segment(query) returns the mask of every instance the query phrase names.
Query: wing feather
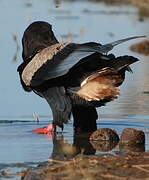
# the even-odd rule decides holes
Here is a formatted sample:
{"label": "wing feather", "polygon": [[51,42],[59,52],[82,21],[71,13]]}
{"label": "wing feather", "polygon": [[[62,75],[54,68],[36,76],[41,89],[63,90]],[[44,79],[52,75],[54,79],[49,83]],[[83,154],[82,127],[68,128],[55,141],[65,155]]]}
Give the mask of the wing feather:
{"label": "wing feather", "polygon": [[106,99],[109,99],[109,101],[113,100],[117,98],[119,94],[119,88],[115,85],[121,83],[123,80],[121,76],[119,75],[117,71],[112,68],[103,68],[101,71],[97,72],[90,76],[82,82],[82,86],[81,86],[80,90],[76,91],[76,94],[83,99],[84,99],[87,101],[98,101]]}
{"label": "wing feather", "polygon": [[[97,43],[93,43],[93,42],[81,44],[69,43],[58,43],[49,47],[44,49],[33,57],[33,58],[27,65],[24,69],[22,73],[22,79],[26,86],[38,86],[44,82],[44,81],[59,77],[64,75],[68,73],[70,69],[83,59],[95,53],[96,52],[100,53],[100,57],[103,53],[106,53],[113,49],[113,47],[123,42],[133,39],[143,37],[145,36],[134,36],[136,37],[132,37],[124,39],[123,39],[104,45],[99,44]],[[105,60],[109,60],[109,58],[105,58]],[[104,55],[103,58],[105,57]]]}

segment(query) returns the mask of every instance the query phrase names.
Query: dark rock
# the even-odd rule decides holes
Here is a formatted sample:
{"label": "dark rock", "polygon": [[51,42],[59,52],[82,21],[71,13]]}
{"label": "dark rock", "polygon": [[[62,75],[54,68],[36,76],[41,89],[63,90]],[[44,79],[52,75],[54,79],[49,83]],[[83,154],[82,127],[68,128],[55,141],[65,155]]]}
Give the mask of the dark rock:
{"label": "dark rock", "polygon": [[145,135],[143,131],[134,129],[135,128],[125,128],[122,133],[122,134],[120,138],[120,144],[129,145],[140,144],[144,144],[145,142]]}
{"label": "dark rock", "polygon": [[131,46],[130,45],[130,50],[131,50],[140,54],[142,54],[148,56],[149,54],[149,40],[145,40],[143,41],[142,41]]}
{"label": "dark rock", "polygon": [[116,132],[116,131],[113,130],[108,128],[101,128],[103,129],[99,129],[92,133],[90,137],[90,143],[92,144],[93,148],[99,151],[104,151],[104,152],[112,150],[118,143],[119,142],[119,138]]}
{"label": "dark rock", "polygon": [[89,139],[93,141],[115,141],[119,140],[119,138],[115,130],[114,130],[107,128],[103,128],[99,129],[93,132],[90,137]]}
{"label": "dark rock", "polygon": [[119,145],[120,154],[124,154],[122,155],[132,152],[145,152],[145,144],[134,144],[130,145],[120,144]]}
{"label": "dark rock", "polygon": [[94,149],[95,149],[102,152],[106,152],[110,151],[114,148],[115,148],[118,143],[118,139],[117,141],[113,141],[110,140],[106,141],[90,141],[90,142]]}

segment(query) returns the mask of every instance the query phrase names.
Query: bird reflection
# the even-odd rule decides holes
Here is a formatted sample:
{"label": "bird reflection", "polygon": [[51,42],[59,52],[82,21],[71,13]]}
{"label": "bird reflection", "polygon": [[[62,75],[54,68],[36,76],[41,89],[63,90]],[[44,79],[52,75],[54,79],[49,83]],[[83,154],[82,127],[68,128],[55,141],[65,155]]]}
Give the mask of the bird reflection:
{"label": "bird reflection", "polygon": [[74,157],[78,154],[79,154],[80,151],[78,150],[80,149],[70,144],[65,140],[64,141],[64,137],[63,135],[59,135],[55,133],[53,137],[53,151],[51,157],[52,159],[61,160],[66,160],[70,159]]}
{"label": "bird reflection", "polygon": [[96,153],[96,149],[93,147],[89,141],[89,138],[91,134],[89,133],[74,133],[74,134],[73,138],[74,136],[73,145],[75,146],[79,149],[79,153],[86,155],[94,155]]}
{"label": "bird reflection", "polygon": [[51,157],[52,159],[57,160],[67,160],[71,159],[80,154],[81,155],[95,155],[96,151],[107,152],[112,150],[118,143],[118,141],[110,141],[112,140],[106,141],[97,141],[99,142],[90,141],[89,138],[91,134],[89,133],[74,133],[73,139],[73,143],[71,144],[67,142],[62,134],[59,134],[55,133],[53,137],[53,151]]}

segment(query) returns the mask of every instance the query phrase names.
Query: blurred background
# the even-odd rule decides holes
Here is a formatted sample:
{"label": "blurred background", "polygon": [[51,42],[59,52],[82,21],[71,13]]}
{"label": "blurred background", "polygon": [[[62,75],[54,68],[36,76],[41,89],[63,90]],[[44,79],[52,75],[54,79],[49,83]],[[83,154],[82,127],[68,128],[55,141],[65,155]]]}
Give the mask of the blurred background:
{"label": "blurred background", "polygon": [[[52,144],[47,137],[31,133],[36,123],[28,124],[21,124],[9,123],[5,124],[5,122],[22,121],[35,121],[35,116],[38,117],[40,122],[52,121],[51,111],[48,105],[44,100],[33,93],[28,93],[23,90],[20,83],[17,67],[21,64],[22,60],[21,54],[22,50],[21,40],[24,32],[28,25],[34,21],[46,21],[52,24],[53,30],[59,41],[64,41],[81,43],[90,41],[94,41],[103,44],[127,37],[141,35],[146,35],[149,40],[149,4],[148,0],[126,0],[122,1],[118,0],[72,0],[6,0],[0,0],[0,60],[0,122],[4,122],[0,124],[0,158],[1,162],[43,161],[47,159],[52,150]],[[149,115],[149,57],[130,51],[130,46],[145,39],[138,39],[127,42],[116,47],[111,52],[117,56],[124,55],[131,55],[140,59],[140,61],[131,66],[134,73],[127,73],[125,81],[121,87],[121,96],[113,102],[109,103],[104,107],[98,109],[99,116],[98,127],[107,127],[116,129],[120,135],[123,128],[128,127],[132,127],[141,129],[147,134],[146,151],[149,147],[148,139]],[[64,133],[64,137],[69,141],[73,141],[72,121],[64,127],[68,133]],[[18,154],[17,158],[15,155],[16,151]]]}
{"label": "blurred background", "polygon": [[[21,51],[22,53],[21,39],[24,31],[28,25],[34,21],[40,20],[49,22],[53,27],[53,29],[59,41],[68,41],[81,43],[88,41],[93,41],[101,43],[105,43],[135,35],[149,35],[149,19],[142,12],[139,8],[125,1],[123,2],[117,0],[112,3],[108,0],[103,1],[85,0],[77,1],[79,0],[46,0],[42,1],[38,0],[14,0],[12,1],[0,0],[0,40],[1,44],[0,63],[0,108],[0,119],[3,120],[11,118],[17,119],[24,118],[31,118],[35,112],[40,116],[50,116],[49,109],[50,109],[44,100],[33,93],[28,93],[24,92],[20,84],[17,69],[18,65],[22,62]],[[127,79],[122,87],[122,91],[121,96],[118,100],[108,104],[107,106],[99,110],[102,114],[113,114],[124,113],[134,115],[146,115],[148,112],[148,108],[146,109],[148,105],[148,95],[140,93],[143,91],[149,91],[148,75],[146,71],[148,70],[148,57],[140,56],[139,54],[135,54],[128,49],[130,45],[139,41],[140,40],[134,40],[127,43],[120,45],[113,50],[112,53],[119,55],[129,54],[141,59],[141,62],[136,63],[133,68],[134,70],[134,74],[127,74]]]}

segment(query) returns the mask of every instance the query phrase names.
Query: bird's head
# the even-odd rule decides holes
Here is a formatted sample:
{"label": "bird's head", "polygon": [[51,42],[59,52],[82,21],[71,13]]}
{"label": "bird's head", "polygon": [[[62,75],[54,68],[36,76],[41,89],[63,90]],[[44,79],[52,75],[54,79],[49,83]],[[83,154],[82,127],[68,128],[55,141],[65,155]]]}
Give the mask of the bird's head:
{"label": "bird's head", "polygon": [[56,39],[52,30],[52,26],[49,23],[41,21],[37,21],[35,22],[34,22],[28,26],[23,35],[22,42],[23,49],[22,56],[23,60],[25,61],[29,59],[35,55],[36,53],[45,48],[56,43],[58,43],[57,39]]}

